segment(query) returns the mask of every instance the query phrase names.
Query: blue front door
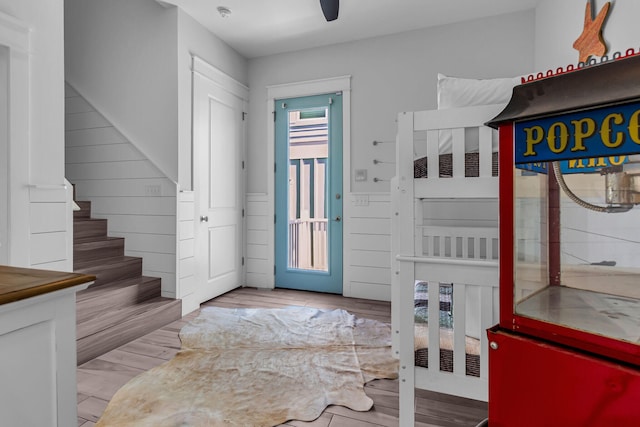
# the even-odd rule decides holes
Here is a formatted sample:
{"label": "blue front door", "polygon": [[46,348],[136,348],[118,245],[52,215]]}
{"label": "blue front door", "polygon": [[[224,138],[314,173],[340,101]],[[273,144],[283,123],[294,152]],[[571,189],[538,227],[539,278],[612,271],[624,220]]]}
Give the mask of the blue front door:
{"label": "blue front door", "polygon": [[342,220],[342,94],[332,94],[275,100],[275,155],[276,161],[275,184],[275,287],[342,294],[342,235],[343,231]]}

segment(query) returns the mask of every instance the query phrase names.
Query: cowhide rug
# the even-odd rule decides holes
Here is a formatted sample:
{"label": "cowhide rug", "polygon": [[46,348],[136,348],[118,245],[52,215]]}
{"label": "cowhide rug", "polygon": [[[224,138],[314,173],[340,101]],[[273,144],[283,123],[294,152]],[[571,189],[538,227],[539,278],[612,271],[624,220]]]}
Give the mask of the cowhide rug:
{"label": "cowhide rug", "polygon": [[129,427],[225,426],[273,426],[292,419],[307,421],[315,420],[328,405],[341,405],[357,411],[368,411],[374,403],[364,392],[364,384],[374,378],[397,378],[397,360],[392,357],[390,345],[390,326],[377,321],[357,318],[343,310],[322,310],[305,307],[292,307],[280,309],[232,309],[208,307],[202,309],[200,315],[181,330],[182,349],[173,359],[134,378],[116,393],[96,427],[118,426]]}

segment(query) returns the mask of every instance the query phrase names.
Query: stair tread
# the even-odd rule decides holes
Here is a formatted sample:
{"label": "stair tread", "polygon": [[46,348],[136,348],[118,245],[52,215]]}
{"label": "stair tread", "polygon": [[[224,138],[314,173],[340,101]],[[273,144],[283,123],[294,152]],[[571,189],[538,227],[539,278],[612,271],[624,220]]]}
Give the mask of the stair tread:
{"label": "stair tread", "polygon": [[104,222],[108,220],[105,218],[82,217],[74,217],[73,220],[75,222]]}
{"label": "stair tread", "polygon": [[136,320],[147,315],[151,315],[160,308],[177,304],[181,304],[181,300],[163,297],[157,297],[132,306],[123,307],[119,307],[100,313],[100,315],[77,324],[77,339],[85,338],[99,332],[120,326],[124,323]]}
{"label": "stair tread", "polygon": [[75,245],[87,243],[100,242],[106,242],[120,240],[124,240],[124,238],[122,237],[117,237],[101,235],[102,236],[85,237],[77,239],[74,240],[73,244]]}
{"label": "stair tread", "polygon": [[76,301],[81,302],[88,299],[99,297],[113,291],[129,287],[162,280],[160,278],[148,276],[139,276],[139,277],[117,280],[101,286],[89,287],[86,289],[76,293],[77,298]]}

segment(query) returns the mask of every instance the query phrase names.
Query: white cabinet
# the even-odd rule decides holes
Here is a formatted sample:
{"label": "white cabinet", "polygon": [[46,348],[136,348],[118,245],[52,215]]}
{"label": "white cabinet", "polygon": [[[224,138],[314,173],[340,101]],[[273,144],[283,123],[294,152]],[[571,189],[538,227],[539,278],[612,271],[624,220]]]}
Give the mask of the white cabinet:
{"label": "white cabinet", "polygon": [[76,322],[75,293],[87,287],[96,277],[77,274],[0,266],[0,426],[39,427],[57,426],[64,427],[77,425],[76,346]]}

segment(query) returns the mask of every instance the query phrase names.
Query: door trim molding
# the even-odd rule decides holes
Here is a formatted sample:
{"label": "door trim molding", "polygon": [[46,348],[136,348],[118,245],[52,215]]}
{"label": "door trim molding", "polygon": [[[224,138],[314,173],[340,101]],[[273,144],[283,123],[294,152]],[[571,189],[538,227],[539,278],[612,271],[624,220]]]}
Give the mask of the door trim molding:
{"label": "door trim molding", "polygon": [[[275,177],[273,171],[273,165],[275,165],[275,126],[273,118],[274,110],[274,103],[276,99],[301,97],[336,92],[342,92],[343,113],[343,198],[350,192],[351,185],[350,170],[350,149],[351,145],[350,132],[350,111],[351,75],[297,82],[267,86],[267,163],[268,167],[267,184],[268,214],[270,219],[275,217]],[[268,220],[267,241],[268,266],[275,266],[275,227],[274,222]],[[347,255],[348,249],[343,238],[343,295],[348,296],[348,289],[344,284],[349,282],[349,276]],[[347,218],[350,214],[350,207],[348,203],[343,203],[343,217]],[[268,288],[275,288],[275,275],[269,274]],[[343,223],[343,236],[349,235],[349,229],[348,223]]]}
{"label": "door trim molding", "polygon": [[192,72],[200,75],[208,79],[222,88],[245,101],[249,100],[249,88],[227,74],[215,67],[196,55],[192,55]]}
{"label": "door trim molding", "polygon": [[5,77],[9,83],[4,91],[7,97],[5,116],[5,134],[1,136],[1,150],[6,162],[0,183],[3,187],[0,214],[2,220],[0,262],[16,266],[30,266],[31,239],[29,216],[24,213],[29,211],[29,190],[24,186],[30,184],[30,149],[31,143],[30,126],[30,110],[31,102],[29,90],[31,75],[31,31],[27,23],[4,13],[0,12],[0,46],[7,49]]}

